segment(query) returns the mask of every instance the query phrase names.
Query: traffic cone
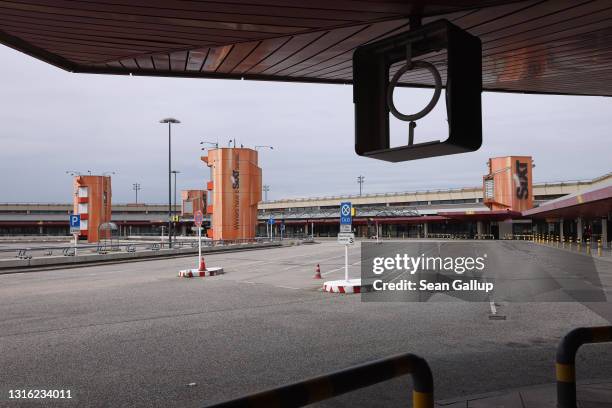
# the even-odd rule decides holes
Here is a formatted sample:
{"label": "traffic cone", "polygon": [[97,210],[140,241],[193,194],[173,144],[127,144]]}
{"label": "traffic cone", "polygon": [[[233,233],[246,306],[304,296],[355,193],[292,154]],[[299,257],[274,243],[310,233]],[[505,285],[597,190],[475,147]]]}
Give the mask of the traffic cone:
{"label": "traffic cone", "polygon": [[204,272],[206,271],[206,267],[204,258],[203,255],[200,259],[200,261],[198,271],[200,272]]}
{"label": "traffic cone", "polygon": [[316,266],[314,279],[322,279],[321,273],[320,266],[318,263]]}

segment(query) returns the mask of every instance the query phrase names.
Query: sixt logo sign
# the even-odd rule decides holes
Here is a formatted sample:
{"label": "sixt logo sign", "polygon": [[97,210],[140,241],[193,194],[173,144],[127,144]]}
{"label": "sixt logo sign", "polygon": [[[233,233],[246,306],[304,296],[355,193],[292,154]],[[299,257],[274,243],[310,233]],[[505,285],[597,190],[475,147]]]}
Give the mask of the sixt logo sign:
{"label": "sixt logo sign", "polygon": [[240,177],[239,170],[232,170],[232,177],[231,175],[232,187],[234,189],[239,189],[240,184],[239,179]]}
{"label": "sixt logo sign", "polygon": [[516,159],[515,166],[517,181],[516,193],[516,197],[520,199],[526,199],[529,197],[528,182],[528,163],[523,163]]}
{"label": "sixt logo sign", "polygon": [[233,162],[235,167],[232,171],[231,177],[232,189],[233,189],[232,196],[232,204],[233,220],[232,224],[234,230],[238,231],[240,227],[240,174],[238,166],[239,166],[239,155],[237,151],[235,151],[234,158]]}

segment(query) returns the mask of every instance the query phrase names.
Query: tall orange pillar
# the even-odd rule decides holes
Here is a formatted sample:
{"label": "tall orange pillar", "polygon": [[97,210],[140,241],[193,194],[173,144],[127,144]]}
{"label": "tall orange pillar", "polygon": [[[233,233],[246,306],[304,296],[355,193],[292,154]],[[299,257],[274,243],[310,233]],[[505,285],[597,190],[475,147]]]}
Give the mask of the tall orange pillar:
{"label": "tall orange pillar", "polygon": [[212,182],[208,182],[208,188],[211,192],[212,198],[208,202],[213,204],[207,207],[207,212],[211,214],[211,229],[208,236],[216,240],[251,239],[255,237],[257,222],[257,206],[261,199],[261,170],[258,166],[258,154],[256,150],[245,148],[217,148],[208,151],[208,155],[201,158],[211,169]]}
{"label": "tall orange pillar", "polygon": [[252,149],[231,147],[208,150],[208,156],[203,156],[202,160],[211,168],[211,181],[207,187],[212,193],[212,206],[208,205],[207,212],[211,214],[211,227],[212,233],[208,235],[214,239],[251,239],[255,237],[255,231],[257,227],[257,205],[261,200],[261,169],[257,164],[257,151]]}
{"label": "tall orange pillar", "polygon": [[110,176],[87,176],[79,175],[74,178],[74,191],[73,208],[74,214],[81,214],[81,228],[79,236],[87,238],[88,242],[93,243],[98,242],[100,238],[106,238],[110,231],[99,231],[99,225],[111,221],[111,207],[112,197]]}
{"label": "tall orange pillar", "polygon": [[533,207],[533,199],[532,160],[531,156],[506,156],[502,157],[490,158],[488,163],[489,173],[483,177],[483,194],[484,198],[483,202],[492,210],[503,210],[507,209],[515,211],[521,211],[529,209]]}

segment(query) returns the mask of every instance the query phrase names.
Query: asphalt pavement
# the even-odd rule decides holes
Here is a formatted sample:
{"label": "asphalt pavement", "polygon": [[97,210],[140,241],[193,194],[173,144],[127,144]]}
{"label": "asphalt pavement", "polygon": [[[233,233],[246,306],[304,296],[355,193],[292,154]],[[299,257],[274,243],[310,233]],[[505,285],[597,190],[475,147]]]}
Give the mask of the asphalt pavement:
{"label": "asphalt pavement", "polygon": [[[359,295],[340,295],[321,292],[322,281],[313,279],[316,263],[320,264],[324,280],[339,279],[344,276],[344,248],[333,242],[206,256],[207,266],[222,266],[227,274],[214,277],[185,279],[176,277],[179,270],[197,266],[195,257],[167,259],[0,276],[0,406],[88,406],[197,407],[395,354],[410,352],[426,357],[433,370],[436,400],[554,382],[554,355],[558,340],[573,327],[608,324],[612,316],[609,304],[596,305],[574,302],[500,303],[498,313],[504,313],[506,320],[490,320],[491,306],[488,302],[451,301],[419,303],[362,303]],[[318,404],[327,407],[405,407],[410,400],[410,378],[403,377]],[[529,253],[547,268],[563,269],[564,263],[559,261],[562,251],[526,242],[501,243],[497,241],[482,244],[487,251],[510,258]],[[577,364],[580,379],[612,379],[612,355],[609,343],[581,348]],[[72,400],[9,400],[9,389],[71,389]],[[349,250],[350,277],[359,277],[360,253],[358,244]],[[594,261],[603,274],[609,277],[610,263]],[[602,281],[609,295],[609,279]]]}

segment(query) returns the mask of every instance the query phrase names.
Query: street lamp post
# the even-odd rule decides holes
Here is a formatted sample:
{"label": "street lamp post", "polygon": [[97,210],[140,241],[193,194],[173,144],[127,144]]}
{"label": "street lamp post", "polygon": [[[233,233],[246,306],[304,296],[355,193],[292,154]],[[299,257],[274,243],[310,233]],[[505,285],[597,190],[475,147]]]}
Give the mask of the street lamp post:
{"label": "street lamp post", "polygon": [[[173,214],[176,215],[177,195],[177,174],[181,172],[177,170],[171,170],[172,174],[174,174],[174,206],[173,204],[174,209]],[[173,227],[175,222],[173,218]],[[175,233],[176,236],[176,230],[174,233]]]}
{"label": "street lamp post", "polygon": [[273,146],[265,145],[256,145],[255,148],[255,150],[258,150],[260,148],[269,148],[270,150],[274,150]]}
{"label": "street lamp post", "polygon": [[[214,146],[216,148],[220,147],[219,146],[218,142],[201,141],[200,144],[203,145],[205,144],[208,145]],[[202,150],[208,149],[206,148],[202,148]]]}
{"label": "street lamp post", "polygon": [[142,190],[141,189],[141,187],[140,183],[133,183],[133,189],[135,192],[135,204],[138,204],[138,191]]}
{"label": "street lamp post", "polygon": [[361,197],[362,193],[362,186],[364,182],[365,177],[360,175],[360,176],[357,177],[357,180],[359,184],[359,194]]}
{"label": "street lamp post", "polygon": [[[264,201],[268,201],[268,193],[270,189],[270,186],[268,185],[263,185],[262,190],[263,188],[264,196]],[[274,150],[274,147],[269,145],[257,145],[254,147],[257,152],[259,148],[266,148],[272,150]]]}
{"label": "street lamp post", "polygon": [[159,121],[159,123],[168,123],[168,229],[169,247],[172,248],[172,203],[171,198],[172,194],[171,153],[171,125],[181,123],[178,119],[172,118],[166,118]]}

